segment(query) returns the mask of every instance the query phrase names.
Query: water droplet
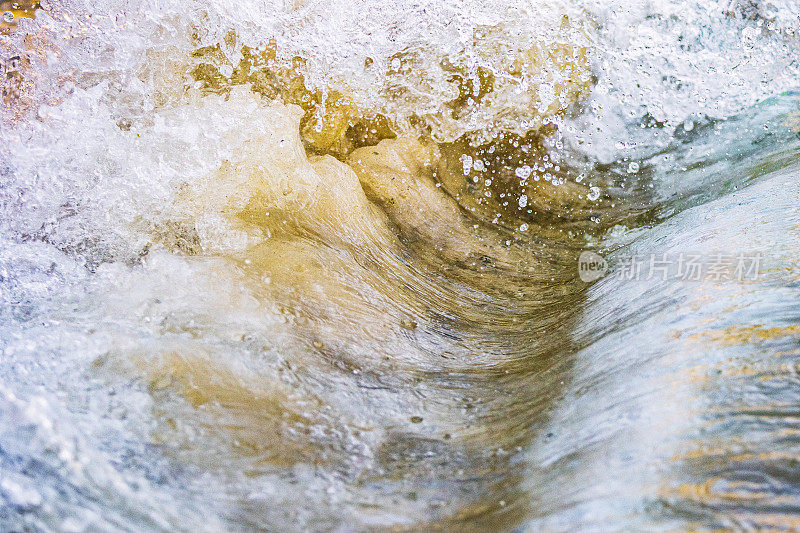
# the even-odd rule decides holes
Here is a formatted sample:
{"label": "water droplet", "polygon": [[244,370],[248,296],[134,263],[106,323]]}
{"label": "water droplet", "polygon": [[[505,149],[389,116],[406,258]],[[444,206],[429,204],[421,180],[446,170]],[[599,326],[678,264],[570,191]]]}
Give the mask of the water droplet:
{"label": "water droplet", "polygon": [[529,227],[530,226],[526,223],[524,223],[519,227],[520,231],[527,231]]}
{"label": "water droplet", "polygon": [[527,195],[521,195],[521,197],[519,199],[519,206],[520,208],[524,208],[526,207],[528,202],[528,198]]}
{"label": "water droplet", "polygon": [[587,195],[587,199],[591,201],[596,201],[600,196],[600,190],[598,187],[594,186],[592,187],[591,187],[588,194]]}
{"label": "water droplet", "polygon": [[523,165],[525,166],[519,167],[515,170],[515,175],[520,178],[520,179],[525,180],[529,177],[532,172],[533,169],[529,166],[527,165]]}
{"label": "water droplet", "polygon": [[466,177],[470,172],[472,170],[473,162],[472,158],[465,154],[461,156],[460,160],[462,164],[463,173]]}
{"label": "water droplet", "polygon": [[10,11],[5,11],[2,15],[2,20],[7,23],[12,23],[14,20],[14,14]]}
{"label": "water droplet", "polygon": [[634,174],[638,172],[640,168],[640,166],[638,162],[632,162],[628,165],[627,172],[630,174]]}

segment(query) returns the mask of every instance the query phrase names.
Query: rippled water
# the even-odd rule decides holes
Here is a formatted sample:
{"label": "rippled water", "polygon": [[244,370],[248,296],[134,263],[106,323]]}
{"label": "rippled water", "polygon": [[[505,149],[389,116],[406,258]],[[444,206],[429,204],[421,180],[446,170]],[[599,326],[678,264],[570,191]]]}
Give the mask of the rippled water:
{"label": "rippled water", "polygon": [[[795,2],[471,2],[183,2],[117,1],[98,6],[83,2],[0,3],[3,88],[0,176],[0,529],[12,531],[445,530],[622,530],[797,529],[800,471],[797,404],[800,99],[798,89],[800,8]],[[656,258],[680,269],[689,255],[699,258],[699,277],[656,271]],[[745,275],[713,273],[723,259],[751,261]],[[606,269],[587,281],[580,257],[603,260]]]}

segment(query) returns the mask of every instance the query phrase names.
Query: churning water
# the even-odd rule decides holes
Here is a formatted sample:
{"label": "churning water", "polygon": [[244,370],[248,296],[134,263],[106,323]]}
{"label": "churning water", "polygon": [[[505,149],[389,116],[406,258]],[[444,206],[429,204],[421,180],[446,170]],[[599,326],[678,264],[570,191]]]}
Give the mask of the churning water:
{"label": "churning water", "polygon": [[7,531],[475,530],[570,531],[754,529],[795,530],[800,527],[800,97],[800,4],[793,0],[567,1],[352,0],[130,1],[0,1],[2,112],[0,128],[0,529]]}

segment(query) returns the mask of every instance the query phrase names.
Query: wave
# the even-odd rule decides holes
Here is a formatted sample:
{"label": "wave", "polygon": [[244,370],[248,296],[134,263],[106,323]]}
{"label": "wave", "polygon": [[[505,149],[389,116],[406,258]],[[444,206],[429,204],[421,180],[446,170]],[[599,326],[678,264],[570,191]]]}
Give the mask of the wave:
{"label": "wave", "polygon": [[[793,3],[688,1],[669,6],[585,1],[556,3],[338,2],[125,2],[20,4],[0,29],[4,71],[0,174],[0,345],[3,351],[0,409],[0,519],[3,529],[257,530],[271,523],[287,529],[575,529],[791,527],[794,519],[793,386],[796,197],[797,112],[797,10]],[[756,281],[622,279],[626,258],[713,251],[764,256]],[[587,250],[606,257],[613,270],[590,285],[578,276],[579,256]]]}

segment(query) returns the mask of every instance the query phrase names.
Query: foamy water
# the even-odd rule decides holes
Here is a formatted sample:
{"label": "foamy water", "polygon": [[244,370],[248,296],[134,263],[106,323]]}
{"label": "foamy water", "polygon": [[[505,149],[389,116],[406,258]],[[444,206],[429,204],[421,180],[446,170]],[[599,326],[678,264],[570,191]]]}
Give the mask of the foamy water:
{"label": "foamy water", "polygon": [[[0,529],[37,531],[474,529],[479,530],[659,530],[796,526],[797,243],[798,63],[800,5],[795,2],[583,2],[373,2],[53,2],[8,6],[0,36],[3,82],[0,176]],[[687,253],[759,254],[753,280],[621,278],[626,257]],[[612,271],[592,284],[578,278],[578,256],[589,249],[604,255]]]}

